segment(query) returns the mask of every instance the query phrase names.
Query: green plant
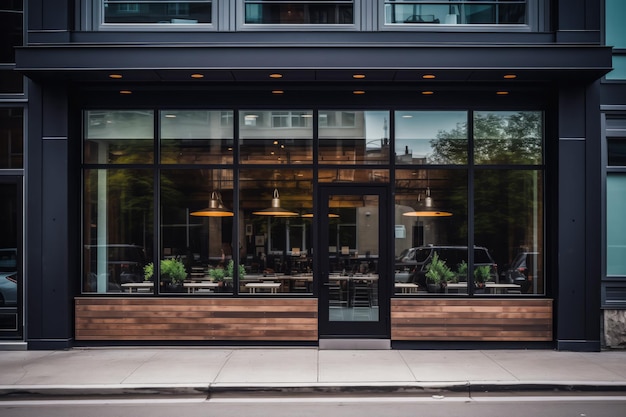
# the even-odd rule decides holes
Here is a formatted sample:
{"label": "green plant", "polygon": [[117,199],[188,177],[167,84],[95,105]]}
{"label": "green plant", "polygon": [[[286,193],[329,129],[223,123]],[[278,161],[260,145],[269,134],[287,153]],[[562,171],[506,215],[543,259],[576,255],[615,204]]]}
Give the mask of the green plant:
{"label": "green plant", "polygon": [[[216,281],[223,281],[227,279],[231,279],[234,275],[234,263],[232,259],[227,263],[226,268],[220,268],[220,267],[209,270],[209,275]],[[238,267],[238,274],[240,278],[243,278],[246,272],[244,265],[239,264]]]}
{"label": "green plant", "polygon": [[454,272],[447,266],[445,261],[440,259],[438,254],[439,253],[435,252],[432,258],[431,262],[425,275],[429,283],[442,285],[448,281],[452,280],[455,276]]}
{"label": "green plant", "polygon": [[[169,279],[173,283],[179,283],[186,279],[187,275],[186,269],[184,264],[180,260],[176,259],[165,259],[160,261],[160,266],[161,278],[165,279]],[[150,280],[154,273],[154,267],[153,263],[148,263],[144,268],[144,280]]]}
{"label": "green plant", "polygon": [[490,276],[491,269],[489,265],[485,265],[475,268],[474,273],[474,278],[477,283],[482,284],[489,280]]}

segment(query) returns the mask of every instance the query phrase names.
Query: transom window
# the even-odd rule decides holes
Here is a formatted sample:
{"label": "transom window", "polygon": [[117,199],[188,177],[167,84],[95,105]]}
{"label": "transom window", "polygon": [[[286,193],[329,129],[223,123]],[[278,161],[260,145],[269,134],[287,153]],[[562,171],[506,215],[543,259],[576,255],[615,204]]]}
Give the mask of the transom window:
{"label": "transom window", "polygon": [[103,8],[103,23],[108,24],[208,24],[212,23],[212,0],[201,0],[181,1],[177,0],[159,1],[134,1],[102,0]]}
{"label": "transom window", "polygon": [[353,24],[354,20],[354,1],[350,0],[336,1],[315,0],[309,1],[295,1],[275,0],[271,1],[253,0],[244,0],[245,16],[245,24],[319,24],[323,25],[332,24]]}

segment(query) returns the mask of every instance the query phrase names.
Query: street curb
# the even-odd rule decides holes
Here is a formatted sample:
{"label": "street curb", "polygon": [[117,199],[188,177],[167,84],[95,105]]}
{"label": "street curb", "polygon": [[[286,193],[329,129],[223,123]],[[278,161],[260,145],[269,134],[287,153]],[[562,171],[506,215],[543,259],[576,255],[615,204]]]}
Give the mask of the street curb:
{"label": "street curb", "polygon": [[228,384],[223,383],[180,385],[108,385],[0,386],[0,401],[22,400],[105,399],[145,398],[195,398],[200,399],[246,397],[264,397],[268,398],[290,396],[308,397],[321,396],[408,396],[427,397],[443,395],[450,396],[499,396],[516,394],[545,396],[554,395],[626,395],[626,383],[586,383],[568,382],[548,383],[524,382],[520,383],[502,382],[487,383],[483,382],[452,382],[448,383],[382,383],[376,384],[364,383],[342,384],[324,383],[302,384]]}

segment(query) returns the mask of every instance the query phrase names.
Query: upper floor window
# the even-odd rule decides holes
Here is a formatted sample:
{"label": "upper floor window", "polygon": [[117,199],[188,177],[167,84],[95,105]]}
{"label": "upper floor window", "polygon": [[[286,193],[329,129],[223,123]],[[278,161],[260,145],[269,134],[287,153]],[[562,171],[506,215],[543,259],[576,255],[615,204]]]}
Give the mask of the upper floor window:
{"label": "upper floor window", "polygon": [[434,1],[430,0],[385,0],[385,24],[405,24],[409,25],[420,24],[435,24],[450,25],[461,24],[474,25],[478,24],[489,25],[527,25],[527,0],[443,0]]}
{"label": "upper floor window", "polygon": [[108,24],[208,24],[212,23],[212,0],[202,0],[180,1],[176,0],[162,1],[134,1],[103,0],[103,23]]}
{"label": "upper floor window", "polygon": [[264,0],[244,0],[245,16],[245,24],[314,24],[321,25],[354,24],[354,0],[335,1],[317,0],[306,1]]}

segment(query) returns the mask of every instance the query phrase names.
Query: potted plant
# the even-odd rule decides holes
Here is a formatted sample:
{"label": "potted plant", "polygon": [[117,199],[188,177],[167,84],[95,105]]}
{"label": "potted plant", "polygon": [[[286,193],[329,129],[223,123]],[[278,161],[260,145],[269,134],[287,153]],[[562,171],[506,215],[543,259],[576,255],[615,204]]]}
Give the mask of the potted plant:
{"label": "potted plant", "polygon": [[[168,282],[174,286],[179,287],[186,278],[187,274],[184,263],[177,259],[165,259],[160,261],[161,282]],[[154,267],[153,263],[149,263],[144,268],[144,280],[151,280],[154,273]]]}
{"label": "potted plant", "polygon": [[[217,267],[209,270],[209,275],[213,281],[220,283],[220,287],[225,287],[232,286],[232,282],[225,282],[227,281],[231,281],[234,275],[234,264],[233,260],[229,260],[225,268],[223,267]],[[240,264],[238,267],[238,274],[239,278],[243,278],[246,272],[245,270],[245,266]]]}
{"label": "potted plant", "polygon": [[426,273],[427,288],[429,292],[443,292],[447,282],[453,279],[455,275],[453,271],[447,266],[445,261],[439,258],[439,256],[436,251],[433,256],[430,264]]}
{"label": "potted plant", "polygon": [[476,288],[482,290],[485,286],[485,282],[490,279],[490,274],[491,270],[489,266],[483,265],[484,266],[479,266],[475,268],[474,273],[474,279]]}
{"label": "potted plant", "polygon": [[467,262],[463,260],[462,262],[457,265],[457,274],[456,281],[466,282],[467,281],[468,271],[468,266]]}

